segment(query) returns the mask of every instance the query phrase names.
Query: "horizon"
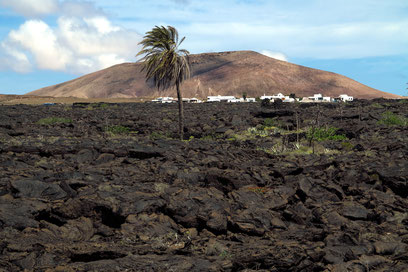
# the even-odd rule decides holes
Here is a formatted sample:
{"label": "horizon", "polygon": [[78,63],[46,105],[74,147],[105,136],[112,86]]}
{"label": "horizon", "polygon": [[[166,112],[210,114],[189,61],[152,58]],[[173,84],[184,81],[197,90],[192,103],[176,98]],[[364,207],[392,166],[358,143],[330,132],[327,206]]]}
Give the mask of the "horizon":
{"label": "horizon", "polygon": [[156,25],[173,25],[186,39],[182,46],[193,54],[235,51],[254,51],[277,59],[312,68],[340,74],[380,91],[407,96],[408,68],[408,19],[408,2],[400,0],[387,1],[363,0],[358,2],[334,0],[329,3],[318,0],[313,0],[306,3],[300,0],[292,0],[288,2],[257,0],[231,0],[202,2],[194,0],[132,1],[111,2],[106,0],[93,1],[23,0],[0,0],[0,49],[0,94],[24,94],[45,87],[65,82],[120,63],[136,61],[135,55],[140,49],[139,43],[146,32]]}

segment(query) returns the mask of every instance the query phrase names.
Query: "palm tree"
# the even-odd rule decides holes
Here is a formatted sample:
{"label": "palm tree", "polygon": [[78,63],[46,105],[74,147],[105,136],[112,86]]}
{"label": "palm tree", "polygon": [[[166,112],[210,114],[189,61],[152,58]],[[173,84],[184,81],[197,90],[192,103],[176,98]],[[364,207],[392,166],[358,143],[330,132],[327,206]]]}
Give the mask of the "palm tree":
{"label": "palm tree", "polygon": [[179,45],[184,41],[185,37],[182,38],[179,43],[177,30],[171,26],[163,27],[155,26],[152,30],[146,33],[143,40],[139,43],[143,46],[141,51],[136,56],[143,55],[143,57],[140,61],[144,64],[142,70],[146,72],[146,81],[153,79],[155,86],[159,89],[166,89],[170,87],[176,86],[178,100],[179,114],[179,133],[180,139],[183,139],[184,125],[184,120],[182,96],[180,89],[181,83],[190,76],[189,60],[188,57],[189,52],[184,49],[179,49]]}

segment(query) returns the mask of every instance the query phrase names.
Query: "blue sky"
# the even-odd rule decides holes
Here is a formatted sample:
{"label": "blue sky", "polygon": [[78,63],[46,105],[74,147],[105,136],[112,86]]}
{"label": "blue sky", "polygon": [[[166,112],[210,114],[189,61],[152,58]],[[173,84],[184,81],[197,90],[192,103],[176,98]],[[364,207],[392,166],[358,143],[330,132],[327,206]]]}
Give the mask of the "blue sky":
{"label": "blue sky", "polygon": [[129,0],[114,1],[108,0],[85,1],[77,0],[0,0],[0,93],[22,94],[43,87],[63,82],[118,63],[135,61],[135,55],[140,48],[138,43],[146,32],[156,25],[174,25],[181,35],[187,37],[183,46],[192,53],[244,50],[253,50],[275,58],[306,66],[339,73],[379,90],[407,96],[408,68],[408,0],[307,0],[206,0],[151,0],[147,1]]}

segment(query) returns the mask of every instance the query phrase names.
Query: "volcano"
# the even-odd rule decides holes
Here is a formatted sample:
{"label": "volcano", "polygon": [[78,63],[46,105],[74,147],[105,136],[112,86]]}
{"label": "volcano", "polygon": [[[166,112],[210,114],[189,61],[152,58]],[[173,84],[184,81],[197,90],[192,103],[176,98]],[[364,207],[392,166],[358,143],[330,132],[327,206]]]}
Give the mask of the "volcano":
{"label": "volcano", "polygon": [[[336,97],[342,94],[347,94],[357,98],[367,99],[380,98],[400,98],[400,96],[384,92],[374,89],[342,75],[334,73],[302,66],[268,57],[253,51],[233,51],[231,52],[209,53],[190,55],[191,77],[182,84],[181,88],[183,97],[190,97],[205,98],[210,95],[232,95],[240,97],[245,93],[250,97],[258,97],[264,95],[280,93],[287,94],[295,93],[297,97],[311,96],[316,93],[320,93],[326,96]],[[173,88],[162,91],[157,90],[151,80],[146,82],[141,63],[123,63],[92,73],[85,75],[70,81],[32,91],[27,95],[61,97],[98,98],[150,98],[160,96],[175,96],[177,91]]]}

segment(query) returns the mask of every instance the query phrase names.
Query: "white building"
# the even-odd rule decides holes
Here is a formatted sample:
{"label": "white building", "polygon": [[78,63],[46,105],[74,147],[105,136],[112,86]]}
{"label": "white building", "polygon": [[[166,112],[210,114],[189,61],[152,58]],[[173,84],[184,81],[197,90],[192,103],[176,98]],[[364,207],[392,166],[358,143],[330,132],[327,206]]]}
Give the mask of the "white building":
{"label": "white building", "polygon": [[288,96],[286,96],[282,101],[286,103],[292,103],[296,101],[295,98],[291,98]]}
{"label": "white building", "polygon": [[247,99],[241,98],[237,98],[233,99],[230,99],[226,102],[231,103],[241,103],[252,102],[256,102],[256,99],[254,98],[245,98]]}
{"label": "white building", "polygon": [[231,103],[238,103],[245,102],[243,98],[236,98],[232,99],[228,99],[228,101],[226,102]]}
{"label": "white building", "polygon": [[197,98],[183,98],[183,100],[182,98],[183,102],[192,103],[202,103],[202,100],[201,100]]}
{"label": "white building", "polygon": [[311,97],[307,97],[307,100],[316,102],[330,102],[332,101],[331,97],[323,97],[323,95],[321,94],[313,94],[315,95]]}
{"label": "white building", "polygon": [[288,96],[283,95],[282,93],[279,93],[275,95],[268,96],[264,94],[264,95],[259,98],[262,100],[269,99],[271,103],[275,101],[275,99],[279,99],[283,101],[284,102],[295,102],[295,99]]}
{"label": "white building", "polygon": [[159,98],[152,100],[152,102],[161,103],[173,103],[177,101],[178,100],[176,100],[172,97],[159,97]]}
{"label": "white building", "polygon": [[228,102],[228,100],[233,100],[237,99],[233,96],[223,96],[217,95],[219,96],[208,96],[207,98],[207,102]]}
{"label": "white building", "polygon": [[344,102],[348,102],[353,101],[353,97],[351,96],[346,95],[348,94],[344,94],[340,95],[338,99]]}
{"label": "white building", "polygon": [[279,99],[284,100],[285,98],[285,96],[281,93],[276,94],[278,95],[265,95],[265,94],[259,98],[262,100],[269,99],[272,103],[274,100],[275,99]]}

